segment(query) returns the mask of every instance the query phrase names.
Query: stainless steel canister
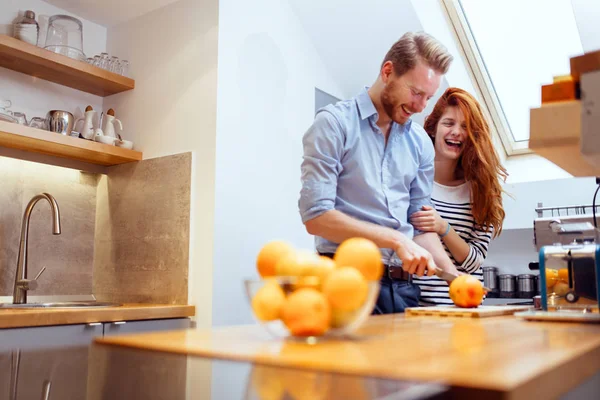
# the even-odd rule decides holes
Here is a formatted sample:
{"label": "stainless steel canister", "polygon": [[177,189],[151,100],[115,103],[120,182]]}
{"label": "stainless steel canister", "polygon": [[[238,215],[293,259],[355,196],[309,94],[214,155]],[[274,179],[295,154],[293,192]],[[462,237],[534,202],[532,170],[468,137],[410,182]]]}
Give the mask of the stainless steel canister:
{"label": "stainless steel canister", "polygon": [[529,274],[521,274],[517,276],[517,290],[520,298],[531,298],[535,295],[536,291],[536,286],[535,275]]}
{"label": "stainless steel canister", "polygon": [[516,297],[516,288],[515,275],[509,274],[498,275],[500,297],[509,298]]}
{"label": "stainless steel canister", "polygon": [[497,273],[498,271],[497,267],[491,266],[486,266],[481,269],[483,270],[484,286],[490,289],[495,292],[499,291],[498,290],[498,282]]}
{"label": "stainless steel canister", "polygon": [[46,120],[46,124],[49,131],[57,133],[68,136],[70,135],[73,128],[74,120],[74,116],[70,112],[59,110],[52,110],[47,113]]}

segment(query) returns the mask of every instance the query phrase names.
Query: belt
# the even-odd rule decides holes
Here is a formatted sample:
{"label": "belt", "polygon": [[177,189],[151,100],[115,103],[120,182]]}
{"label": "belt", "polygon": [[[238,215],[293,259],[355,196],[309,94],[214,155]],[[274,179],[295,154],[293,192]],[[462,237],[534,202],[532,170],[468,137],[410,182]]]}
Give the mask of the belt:
{"label": "belt", "polygon": [[[383,277],[387,277],[388,279],[393,280],[412,281],[412,277],[411,274],[403,270],[402,268],[397,266],[383,265],[384,270],[383,273]],[[318,253],[322,256],[325,256],[331,258],[335,257],[333,253]]]}

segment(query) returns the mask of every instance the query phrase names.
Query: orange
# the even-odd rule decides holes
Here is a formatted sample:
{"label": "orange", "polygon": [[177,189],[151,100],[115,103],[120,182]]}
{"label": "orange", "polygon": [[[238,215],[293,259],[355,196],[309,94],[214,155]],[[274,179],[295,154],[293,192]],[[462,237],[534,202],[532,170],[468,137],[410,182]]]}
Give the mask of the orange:
{"label": "orange", "polygon": [[259,320],[264,321],[272,321],[280,318],[281,311],[285,301],[285,295],[282,289],[276,281],[267,281],[257,292],[252,299],[251,304],[254,313]]}
{"label": "orange", "polygon": [[279,240],[275,240],[268,243],[261,248],[257,257],[256,264],[258,271],[262,278],[276,275],[275,274],[275,268],[276,264],[281,258],[294,251],[294,248],[287,242]]}
{"label": "orange", "polygon": [[481,304],[484,294],[483,286],[478,279],[470,275],[461,275],[452,281],[449,288],[449,296],[456,306],[464,308],[473,308],[477,307]]}
{"label": "orange", "polygon": [[343,311],[352,311],[361,307],[364,303],[367,297],[369,288],[366,280],[362,274],[356,269],[352,267],[340,267],[331,272],[323,285],[323,292],[326,296],[333,309]]}
{"label": "orange", "polygon": [[289,295],[284,303],[281,316],[284,323],[293,336],[319,336],[323,334],[328,330],[331,312],[330,307],[324,295],[315,289],[311,288],[301,288]]}
{"label": "orange", "polygon": [[334,260],[328,257],[322,256],[318,256],[318,263],[312,266],[312,269],[305,271],[305,275],[318,276],[321,280],[325,280],[330,273],[336,268],[336,264]]}
{"label": "orange", "polygon": [[299,250],[287,254],[278,261],[275,266],[275,274],[278,276],[292,276],[290,277],[306,276],[309,271],[318,268],[319,262],[320,262],[319,257],[316,253],[304,250]]}
{"label": "orange", "polygon": [[546,286],[548,289],[548,291],[556,284],[559,278],[559,276],[558,271],[554,269],[546,268]]}
{"label": "orange", "polygon": [[383,273],[383,268],[380,250],[376,244],[370,240],[356,237],[348,239],[341,243],[335,254],[334,259],[338,267],[353,267],[360,271],[367,280],[379,280]]}
{"label": "orange", "polygon": [[554,285],[553,290],[554,294],[558,296],[564,296],[568,293],[570,289],[568,284],[561,281],[559,281]]}
{"label": "orange", "polygon": [[304,260],[300,260],[300,266],[296,266],[300,272],[298,273],[301,275],[294,287],[294,288],[311,287],[321,291],[322,284],[328,276],[336,267],[335,262],[330,258],[322,256],[315,257],[315,254],[311,257],[305,255]]}
{"label": "orange", "polygon": [[567,268],[562,268],[564,269],[559,269],[557,273],[558,279],[561,282],[568,284],[569,280],[568,281],[569,273]]}

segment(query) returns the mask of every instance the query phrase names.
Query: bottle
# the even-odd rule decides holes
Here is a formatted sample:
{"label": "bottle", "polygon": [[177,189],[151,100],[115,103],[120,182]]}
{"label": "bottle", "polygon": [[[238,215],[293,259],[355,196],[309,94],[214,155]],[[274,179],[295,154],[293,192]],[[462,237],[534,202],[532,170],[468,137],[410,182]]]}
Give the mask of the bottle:
{"label": "bottle", "polygon": [[33,45],[37,45],[38,41],[39,33],[39,25],[35,19],[35,14],[32,10],[27,10],[22,18],[13,26],[14,32],[14,37],[18,39]]}

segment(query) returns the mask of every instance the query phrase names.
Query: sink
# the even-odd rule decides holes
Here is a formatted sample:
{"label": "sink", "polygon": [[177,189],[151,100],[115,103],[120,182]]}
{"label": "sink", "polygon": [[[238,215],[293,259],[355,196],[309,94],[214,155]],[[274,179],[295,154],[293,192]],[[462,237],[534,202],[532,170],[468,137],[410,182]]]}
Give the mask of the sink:
{"label": "sink", "polygon": [[21,309],[28,308],[88,308],[111,307],[118,307],[123,305],[119,303],[106,302],[90,301],[68,301],[66,302],[52,302],[34,303],[22,304],[4,303],[0,303],[0,309],[5,308],[17,308]]}

